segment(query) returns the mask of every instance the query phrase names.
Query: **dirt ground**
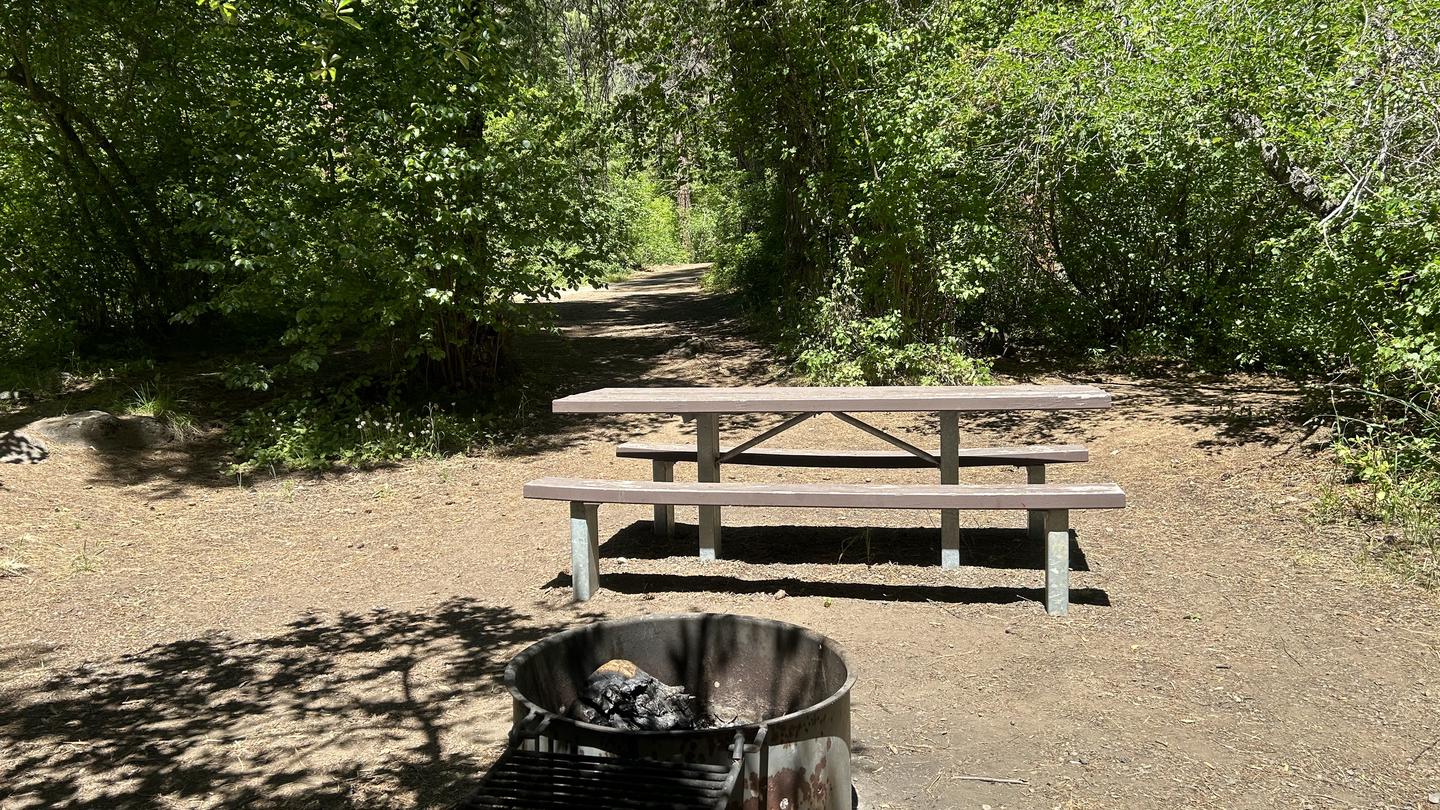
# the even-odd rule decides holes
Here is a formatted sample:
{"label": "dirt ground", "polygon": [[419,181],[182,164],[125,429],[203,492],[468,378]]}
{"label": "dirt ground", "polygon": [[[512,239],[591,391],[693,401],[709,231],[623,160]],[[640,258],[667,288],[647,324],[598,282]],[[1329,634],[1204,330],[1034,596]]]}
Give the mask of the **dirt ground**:
{"label": "dirt ground", "polygon": [[[648,463],[615,459],[612,445],[627,439],[680,440],[690,427],[671,417],[553,417],[535,425],[529,441],[500,451],[378,470],[238,483],[215,473],[214,460],[172,451],[122,462],[79,450],[0,470],[0,557],[29,566],[0,583],[0,808],[442,807],[461,796],[498,753],[509,723],[510,701],[498,678],[509,655],[550,631],[597,618],[709,609],[802,623],[841,642],[856,666],[853,771],[866,808],[1418,808],[1440,789],[1440,625],[1434,596],[1368,571],[1357,559],[1362,537],[1313,518],[1331,476],[1294,388],[1273,379],[1064,375],[1111,391],[1112,411],[977,417],[961,423],[969,442],[1085,442],[1092,462],[1052,468],[1052,481],[1117,481],[1130,495],[1125,511],[1076,513],[1075,604],[1063,620],[1044,615],[1038,549],[1024,541],[1016,513],[962,513],[968,556],[961,571],[940,571],[936,514],[728,509],[722,562],[697,561],[691,509],[675,542],[649,538],[647,507],[602,507],[602,593],[582,607],[570,603],[565,505],[521,500],[522,482],[546,475],[647,477]],[[777,383],[787,378],[743,331],[732,301],[700,292],[695,268],[670,268],[556,303],[564,330],[522,346],[528,362],[547,368],[556,395],[604,385]],[[918,473],[727,468],[727,479],[913,481]],[[786,436],[786,446],[880,446],[834,419],[816,418]],[[919,444],[935,444],[933,418],[876,418]],[[731,419],[721,429],[733,440],[774,420]],[[1016,470],[966,470],[967,481],[1018,481]],[[699,335],[707,345],[693,358],[681,344]],[[1023,784],[979,782],[966,775],[1023,780]]]}

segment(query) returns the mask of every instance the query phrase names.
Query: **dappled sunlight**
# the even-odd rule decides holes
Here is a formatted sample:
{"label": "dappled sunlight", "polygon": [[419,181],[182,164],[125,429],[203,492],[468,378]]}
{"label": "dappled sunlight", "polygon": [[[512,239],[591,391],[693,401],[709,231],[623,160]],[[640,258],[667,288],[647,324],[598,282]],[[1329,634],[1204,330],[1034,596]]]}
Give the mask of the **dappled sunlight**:
{"label": "dappled sunlight", "polygon": [[446,797],[457,798],[503,738],[509,722],[500,676],[510,653],[552,630],[518,611],[456,597],[421,610],[383,610],[333,616],[308,614],[296,619],[281,633],[249,639],[224,632],[171,642],[53,674],[33,685],[4,687],[0,723],[0,802],[7,808],[118,808],[172,801],[200,807],[384,807],[434,804]]}

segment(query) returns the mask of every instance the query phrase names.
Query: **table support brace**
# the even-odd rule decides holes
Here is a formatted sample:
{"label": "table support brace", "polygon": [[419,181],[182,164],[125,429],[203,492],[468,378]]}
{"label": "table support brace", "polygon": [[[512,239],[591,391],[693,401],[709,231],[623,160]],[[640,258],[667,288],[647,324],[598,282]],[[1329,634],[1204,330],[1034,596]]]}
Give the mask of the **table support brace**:
{"label": "table support brace", "polygon": [[[1028,536],[1031,541],[1038,544],[1043,541],[1046,530],[1045,525],[1045,513],[1040,510],[1029,510],[1028,515]],[[1046,467],[1041,465],[1027,467],[1027,484],[1046,484]]]}
{"label": "table support brace", "polygon": [[[882,430],[849,414],[841,412],[831,412],[835,417],[898,448],[906,451],[936,466],[940,466],[940,460],[928,452]],[[958,426],[958,414],[954,412],[948,412],[951,418]],[[957,450],[956,465],[958,470],[958,440],[955,449]],[[942,412],[942,431],[944,414]],[[950,483],[958,483],[958,476],[956,481]]]}
{"label": "table support brace", "polygon": [[572,555],[571,571],[575,600],[583,602],[589,599],[598,588],[598,504],[575,501],[570,504],[571,547]]}
{"label": "table support brace", "polygon": [[798,414],[740,444],[721,455],[718,461],[722,463],[738,456],[748,450],[806,420],[818,414],[811,412]]}
{"label": "table support brace", "polygon": [[[674,506],[667,504],[657,504],[654,508],[653,532],[656,537],[673,538],[675,525],[674,514]],[[655,458],[652,462],[652,477],[655,482],[670,482],[674,480],[674,462]]]}

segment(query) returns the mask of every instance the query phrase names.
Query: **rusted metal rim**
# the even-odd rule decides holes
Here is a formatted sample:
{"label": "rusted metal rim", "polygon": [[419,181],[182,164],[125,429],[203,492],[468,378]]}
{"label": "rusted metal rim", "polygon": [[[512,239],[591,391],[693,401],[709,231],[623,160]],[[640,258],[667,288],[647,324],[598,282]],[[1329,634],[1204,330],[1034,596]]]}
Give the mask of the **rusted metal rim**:
{"label": "rusted metal rim", "polygon": [[[737,729],[744,731],[747,738],[752,740],[762,727],[781,723],[822,711],[849,694],[856,682],[856,673],[844,648],[832,639],[805,627],[775,620],[734,614],[704,613],[687,613],[651,615],[591,623],[559,632],[534,643],[513,657],[504,672],[504,681],[513,699],[525,707],[532,718],[547,718],[551,727],[557,724],[566,724],[594,733],[613,735],[618,739],[675,739],[687,737],[707,737],[719,734],[733,735]],[[533,657],[551,647],[562,644],[571,637],[593,631],[597,626],[622,627],[644,623],[674,621],[694,622],[707,620],[719,620],[766,626],[789,632],[796,632],[825,647],[836,656],[845,668],[846,678],[841,686],[821,701],[789,713],[753,723],[727,725],[714,728],[666,731],[618,729],[577,720],[536,704],[517,688],[518,671]]]}

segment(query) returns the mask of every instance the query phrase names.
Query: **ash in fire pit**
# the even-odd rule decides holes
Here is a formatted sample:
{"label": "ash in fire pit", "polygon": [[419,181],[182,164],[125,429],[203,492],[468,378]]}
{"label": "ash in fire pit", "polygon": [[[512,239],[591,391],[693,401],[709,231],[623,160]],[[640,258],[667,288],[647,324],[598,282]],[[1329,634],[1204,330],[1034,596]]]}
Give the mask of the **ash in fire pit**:
{"label": "ash in fire pit", "polygon": [[703,708],[700,700],[680,687],[664,684],[629,660],[613,659],[598,667],[588,678],[582,693],[571,706],[570,715],[582,721],[624,730],[663,731],[707,729],[722,725],[719,719]]}

